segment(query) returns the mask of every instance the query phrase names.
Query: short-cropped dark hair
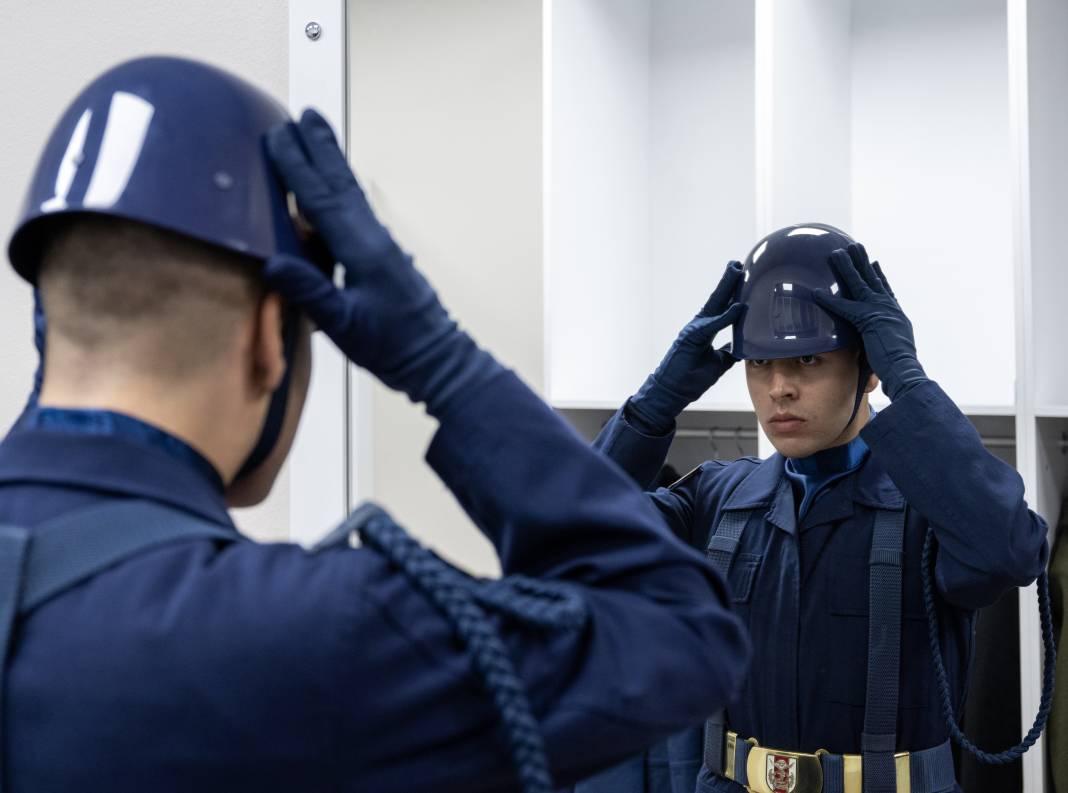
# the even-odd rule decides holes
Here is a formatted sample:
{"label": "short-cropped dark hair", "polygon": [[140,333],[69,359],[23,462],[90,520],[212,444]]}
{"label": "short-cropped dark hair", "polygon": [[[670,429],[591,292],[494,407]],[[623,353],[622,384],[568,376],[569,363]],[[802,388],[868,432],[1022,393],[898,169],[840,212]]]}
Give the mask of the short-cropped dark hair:
{"label": "short-cropped dark hair", "polygon": [[100,215],[84,214],[55,219],[48,230],[38,279],[51,339],[54,334],[85,355],[105,362],[133,355],[139,360],[128,361],[146,372],[179,377],[212,360],[263,293],[258,274],[262,262],[245,255],[141,223]]}

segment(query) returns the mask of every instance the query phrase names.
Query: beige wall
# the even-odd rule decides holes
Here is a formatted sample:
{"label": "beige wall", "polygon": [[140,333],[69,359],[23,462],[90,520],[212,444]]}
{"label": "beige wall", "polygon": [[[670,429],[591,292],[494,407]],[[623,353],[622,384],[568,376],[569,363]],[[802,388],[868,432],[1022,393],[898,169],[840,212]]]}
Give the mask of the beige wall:
{"label": "beige wall", "polygon": [[[440,291],[445,304],[480,342],[539,389],[542,378],[541,0],[450,0],[446,14],[438,0],[350,0],[350,139],[355,161],[379,210]],[[179,3],[123,0],[76,3],[65,0],[0,0],[0,97],[11,111],[0,119],[0,226],[5,241],[21,202],[21,194],[45,136],[65,106],[90,76],[120,61],[140,54],[165,53],[204,59],[235,71],[285,100],[288,89],[287,3],[282,0],[183,0]],[[376,386],[373,407],[372,495],[414,532],[464,566],[488,573],[496,568],[495,553],[422,460],[435,424],[404,398]],[[5,266],[0,269],[0,355],[0,424],[7,426],[21,410],[34,368],[29,291]],[[266,505],[234,515],[243,529],[262,539],[285,539],[289,526],[289,477],[284,473]]]}
{"label": "beige wall", "polygon": [[[351,158],[381,216],[437,288],[446,306],[480,343],[537,388],[542,384],[542,3],[538,0],[450,0],[445,9],[439,0],[352,0],[349,7],[349,133]],[[492,549],[422,460],[435,424],[405,398],[380,387],[374,393],[373,497],[413,532],[459,563],[485,573],[497,567]]]}
{"label": "beige wall", "polygon": [[[0,117],[0,232],[5,244],[21,202],[22,192],[46,136],[63,109],[91,76],[120,61],[143,54],[174,54],[206,60],[237,72],[286,101],[287,89],[287,6],[284,0],[185,0],[171,4],[156,0],[103,0],[81,3],[70,0],[0,0],[0,105],[6,109]],[[0,393],[0,425],[7,427],[21,411],[36,363],[32,340],[30,290],[6,266],[0,267]],[[284,538],[288,529],[288,478],[284,471],[270,499],[262,506],[235,514],[240,526],[260,538]]]}

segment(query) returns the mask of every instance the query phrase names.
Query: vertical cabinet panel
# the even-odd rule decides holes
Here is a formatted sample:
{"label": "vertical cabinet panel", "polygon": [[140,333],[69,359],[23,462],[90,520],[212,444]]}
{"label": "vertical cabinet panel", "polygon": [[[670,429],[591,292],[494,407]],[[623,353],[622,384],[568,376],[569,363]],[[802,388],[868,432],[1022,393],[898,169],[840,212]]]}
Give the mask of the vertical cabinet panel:
{"label": "vertical cabinet panel", "polygon": [[[1027,147],[1024,181],[1028,206],[1027,223],[1028,254],[1021,331],[1028,358],[1022,368],[1022,390],[1027,397],[1023,422],[1033,428],[1033,463],[1029,468],[1028,497],[1055,531],[1068,488],[1068,463],[1065,442],[1068,437],[1068,356],[1065,351],[1068,317],[1064,302],[1068,299],[1068,269],[1064,261],[1064,219],[1068,213],[1068,158],[1063,151],[1068,135],[1068,52],[1063,45],[1068,35],[1068,6],[1060,0],[1021,0],[1010,5],[1023,7],[1026,27],[1025,55],[1027,114],[1024,143]],[[1023,690],[1025,723],[1037,705],[1040,668],[1039,627],[1033,604],[1034,586],[1021,599],[1022,658],[1033,679]],[[1051,781],[1040,787],[1046,768],[1040,757],[1025,758],[1025,774],[1034,791],[1049,789]],[[1064,752],[1064,747],[1049,746],[1050,752]]]}
{"label": "vertical cabinet panel", "polygon": [[1039,414],[1068,414],[1068,359],[1064,340],[1068,335],[1068,263],[1065,258],[1065,220],[1068,215],[1068,157],[1065,146],[1068,141],[1068,47],[1068,4],[1060,0],[1028,0],[1028,55],[1029,127],[1030,164],[1031,312],[1034,350],[1035,404]]}
{"label": "vertical cabinet panel", "polygon": [[[334,345],[320,333],[313,337],[313,365],[310,386],[301,421],[289,459],[290,501],[290,540],[310,545],[344,518],[349,505],[349,484],[352,478],[349,466],[347,362]],[[307,106],[317,107],[336,129],[343,147],[346,139],[345,56],[347,47],[346,0],[295,0],[289,4],[289,111],[297,116]],[[319,25],[319,37],[313,40],[304,31],[310,22]]]}
{"label": "vertical cabinet panel", "polygon": [[850,138],[853,119],[850,106],[850,91],[852,70],[851,5],[850,0],[800,0],[796,2],[770,2],[771,10],[764,21],[767,28],[756,32],[769,42],[762,50],[769,62],[770,81],[761,87],[771,95],[762,103],[767,117],[756,119],[759,125],[771,125],[770,150],[757,153],[770,164],[771,185],[766,216],[770,225],[761,234],[789,225],[806,222],[824,222],[851,230],[850,181]]}

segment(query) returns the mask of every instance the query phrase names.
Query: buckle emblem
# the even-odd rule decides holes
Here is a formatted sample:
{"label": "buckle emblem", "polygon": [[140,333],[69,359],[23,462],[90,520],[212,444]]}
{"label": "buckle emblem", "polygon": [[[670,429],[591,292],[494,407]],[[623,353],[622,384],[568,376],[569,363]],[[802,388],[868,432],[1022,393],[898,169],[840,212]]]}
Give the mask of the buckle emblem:
{"label": "buckle emblem", "polygon": [[766,783],[771,793],[795,793],[797,785],[797,759],[791,756],[775,754],[768,752],[766,759]]}
{"label": "buckle emblem", "polygon": [[753,793],[820,793],[823,789],[823,775],[821,762],[818,754],[797,753],[754,746],[748,755],[746,764],[749,789]]}

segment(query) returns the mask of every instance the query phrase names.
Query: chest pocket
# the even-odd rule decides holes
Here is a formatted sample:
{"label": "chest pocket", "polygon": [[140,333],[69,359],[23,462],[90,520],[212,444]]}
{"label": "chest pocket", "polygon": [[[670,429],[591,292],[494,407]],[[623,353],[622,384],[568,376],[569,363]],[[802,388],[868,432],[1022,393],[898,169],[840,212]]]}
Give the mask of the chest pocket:
{"label": "chest pocket", "polygon": [[751,599],[754,583],[763,559],[763,555],[747,553],[737,553],[728,573],[727,580],[732,603],[749,603]]}
{"label": "chest pocket", "polygon": [[753,584],[763,558],[761,554],[739,553],[739,546],[747,525],[754,512],[750,510],[735,511],[731,510],[722,513],[717,524],[708,541],[707,554],[712,565],[727,581],[732,604],[748,603],[752,597]]}

